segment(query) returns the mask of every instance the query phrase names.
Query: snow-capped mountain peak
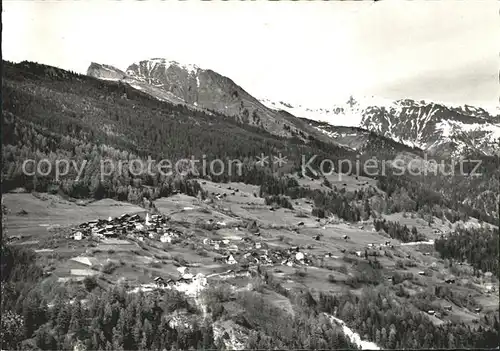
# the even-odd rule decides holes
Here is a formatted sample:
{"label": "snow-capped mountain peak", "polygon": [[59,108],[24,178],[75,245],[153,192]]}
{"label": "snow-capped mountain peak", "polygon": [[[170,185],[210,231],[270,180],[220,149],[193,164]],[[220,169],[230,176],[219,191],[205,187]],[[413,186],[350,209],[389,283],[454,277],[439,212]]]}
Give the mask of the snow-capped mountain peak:
{"label": "snow-capped mountain peak", "polygon": [[[163,58],[152,58],[152,59],[136,62],[129,66],[126,73],[130,75],[139,75],[137,76],[145,75],[153,71],[157,68],[160,67],[166,71],[171,67],[175,67],[180,69],[190,74],[196,74],[201,68],[194,64],[179,63],[179,61]],[[138,72],[136,69],[137,66]]]}
{"label": "snow-capped mountain peak", "polygon": [[500,128],[500,110],[499,106],[486,108],[468,105],[454,105],[421,100],[403,99],[394,101],[372,97],[363,97],[359,99],[351,97],[345,103],[335,104],[327,108],[314,108],[291,104],[283,101],[275,102],[263,98],[261,102],[270,108],[278,110],[284,110],[296,116],[327,123],[334,126],[360,127],[392,139],[408,146],[443,154],[462,154],[468,150],[472,150],[487,154],[496,154],[499,148]]}
{"label": "snow-capped mountain peak", "polygon": [[295,136],[307,141],[310,134],[323,137],[320,133],[299,120],[292,120],[282,113],[269,108],[264,105],[229,78],[209,69],[203,69],[193,64],[184,64],[174,60],[163,58],[152,58],[133,63],[124,72],[111,66],[94,64],[88,70],[88,75],[101,79],[121,81],[155,98],[177,104],[182,104],[188,108],[197,110],[201,109],[208,113],[216,112],[222,115],[235,118],[238,122],[262,128],[274,135],[291,137]]}
{"label": "snow-capped mountain peak", "polygon": [[265,98],[260,100],[263,104],[272,109],[277,110],[283,110],[295,116],[323,122],[327,122],[333,125],[346,126],[359,126],[362,119],[362,108],[356,104],[347,108],[347,106],[337,105],[328,108],[320,107],[308,107],[297,104],[292,104],[282,101],[276,102]]}

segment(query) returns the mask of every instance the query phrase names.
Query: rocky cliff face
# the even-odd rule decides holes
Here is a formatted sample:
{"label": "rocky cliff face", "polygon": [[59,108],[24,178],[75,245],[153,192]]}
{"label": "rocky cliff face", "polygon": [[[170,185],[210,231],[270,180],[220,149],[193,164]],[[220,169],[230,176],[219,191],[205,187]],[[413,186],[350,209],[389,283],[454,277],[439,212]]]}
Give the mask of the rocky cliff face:
{"label": "rocky cliff face", "polygon": [[483,108],[466,105],[462,106],[451,106],[437,103],[407,99],[394,101],[367,99],[358,101],[351,97],[348,102],[328,108],[313,109],[282,102],[273,102],[269,100],[258,100],[229,78],[208,69],[163,58],[154,58],[133,63],[124,71],[108,65],[92,63],[88,70],[88,75],[102,79],[122,81],[159,99],[177,104],[183,104],[192,109],[200,109],[217,112],[235,118],[238,122],[255,126],[264,129],[272,134],[285,137],[295,137],[306,140],[311,136],[327,142],[338,142],[331,131],[296,118],[301,117],[327,122],[332,125],[345,125],[362,128],[405,145],[443,156],[459,156],[471,151],[492,155],[499,152],[500,128],[500,114],[498,110],[490,111]]}
{"label": "rocky cliff face", "polygon": [[450,107],[442,104],[419,102],[407,99],[394,102],[393,106],[385,107],[372,106],[364,110],[363,117],[360,126],[406,144],[412,144],[432,153],[445,154],[462,154],[468,151],[475,151],[487,154],[492,154],[498,151],[498,141],[500,137],[500,124],[496,123],[498,117],[487,113],[484,109],[467,107]]}
{"label": "rocky cliff face", "polygon": [[154,58],[131,64],[124,72],[111,66],[92,63],[88,70],[88,75],[101,79],[110,79],[122,81],[159,99],[176,103],[184,104],[193,109],[202,109],[216,112],[233,117],[239,122],[262,128],[274,135],[286,137],[296,137],[305,140],[311,135],[323,140],[331,142],[332,141],[308,125],[295,118],[291,118],[282,112],[271,109],[263,104],[229,78],[221,75],[214,71],[161,58]]}
{"label": "rocky cliff face", "polygon": [[112,66],[92,62],[87,71],[87,75],[97,77],[101,79],[116,80],[121,80],[126,78],[126,73]]}

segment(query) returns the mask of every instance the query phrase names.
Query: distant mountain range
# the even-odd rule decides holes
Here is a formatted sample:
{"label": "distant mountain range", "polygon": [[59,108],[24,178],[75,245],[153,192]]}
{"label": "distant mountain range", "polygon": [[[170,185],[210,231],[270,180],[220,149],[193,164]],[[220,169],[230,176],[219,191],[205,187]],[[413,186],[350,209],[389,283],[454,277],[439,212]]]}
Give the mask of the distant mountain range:
{"label": "distant mountain range", "polygon": [[[371,131],[411,147],[417,147],[430,153],[444,155],[461,155],[468,151],[476,151],[482,154],[490,155],[498,153],[500,136],[500,112],[498,108],[492,111],[467,105],[461,106],[450,106],[445,104],[407,99],[394,101],[370,99],[359,101],[352,98],[343,105],[336,105],[329,109],[323,108],[312,109],[299,106],[295,106],[285,102],[274,102],[267,99],[260,100],[267,106],[279,110],[285,110],[297,116],[324,122],[333,125],[355,126]],[[316,126],[328,133],[332,132],[320,126]]]}
{"label": "distant mountain range", "polygon": [[[360,142],[368,131],[392,140],[407,147],[419,149],[442,156],[460,156],[472,151],[486,155],[498,154],[500,137],[500,109],[489,111],[483,108],[466,105],[462,106],[450,106],[445,104],[407,99],[394,101],[371,99],[357,100],[353,98],[341,105],[334,105],[329,108],[309,108],[298,105],[255,98],[232,80],[211,70],[160,58],[155,58],[131,64],[125,71],[104,64],[92,63],[88,69],[87,75],[101,79],[121,81],[160,100],[186,105],[190,108],[216,112],[236,118],[240,122],[262,128],[275,135],[283,137],[297,137],[304,140],[314,137],[324,141],[332,142],[351,148],[360,148]],[[346,134],[346,130],[347,126],[356,127]],[[346,135],[350,134],[350,142],[346,142]],[[317,124],[313,121],[327,122]]]}

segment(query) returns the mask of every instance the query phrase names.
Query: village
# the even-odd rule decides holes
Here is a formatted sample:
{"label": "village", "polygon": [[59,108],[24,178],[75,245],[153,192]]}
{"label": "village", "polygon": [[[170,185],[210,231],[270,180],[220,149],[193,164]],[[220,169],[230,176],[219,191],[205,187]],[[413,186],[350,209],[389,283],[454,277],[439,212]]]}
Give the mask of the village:
{"label": "village", "polygon": [[[244,233],[246,228],[247,235],[235,238],[231,237],[215,239],[208,237],[193,237],[180,228],[166,215],[146,212],[145,214],[123,214],[113,218],[92,220],[76,226],[71,233],[71,240],[80,241],[89,238],[104,242],[115,240],[126,239],[137,242],[156,242],[160,244],[193,243],[213,254],[213,263],[230,268],[225,274],[242,275],[254,275],[256,266],[276,266],[301,267],[314,266],[321,259],[327,259],[340,258],[327,251],[321,257],[306,251],[311,245],[302,246],[290,245],[286,248],[272,245],[261,238],[258,226],[254,221],[245,228],[241,225],[237,225],[232,228],[235,232]],[[352,255],[369,261],[374,258],[390,255],[395,249],[395,245],[389,239],[378,243],[365,243],[356,250],[339,247],[340,253],[344,255]],[[205,279],[203,274],[199,273],[195,275],[190,272],[188,267],[178,267],[178,277],[170,276],[166,277],[158,276],[154,277],[154,284],[159,287],[164,287],[177,284],[191,283],[196,280]],[[208,219],[197,223],[201,227],[213,230],[227,227],[225,222]],[[349,235],[345,234],[338,238],[345,243],[353,244]],[[449,276],[444,278],[444,284],[455,284],[455,277]],[[294,229],[297,234],[304,226],[304,222],[299,222]],[[316,234],[311,238],[316,241],[321,241],[322,234]],[[422,270],[417,273],[422,277],[428,274],[428,270]],[[404,258],[410,259],[411,255],[406,253]],[[321,229],[326,225],[330,220],[326,220]],[[489,293],[494,289],[489,286]],[[392,280],[390,274],[387,279]],[[360,229],[365,229],[363,225]],[[409,246],[404,244],[400,246]]]}
{"label": "village", "polygon": [[[36,251],[46,262],[45,272],[62,285],[92,280],[105,290],[119,283],[130,293],[174,290],[184,293],[198,305],[200,293],[210,287],[231,286],[236,293],[252,286],[262,288],[269,280],[278,281],[284,292],[311,287],[319,291],[341,291],[347,287],[353,291],[366,284],[382,284],[399,294],[402,286],[403,298],[413,302],[419,299],[435,299],[417,307],[434,323],[438,324],[466,315],[471,323],[494,308],[489,303],[498,296],[491,272],[482,272],[480,277],[470,279],[472,268],[465,262],[457,262],[452,271],[434,252],[434,240],[447,231],[446,225],[436,221],[432,227],[417,218],[391,216],[388,220],[405,220],[408,226],[416,226],[426,236],[426,241],[404,242],[392,237],[383,229],[376,230],[372,220],[362,221],[355,224],[345,222],[334,216],[319,218],[310,215],[310,200],[296,200],[294,210],[270,207],[262,198],[252,197],[253,188],[237,191],[233,183],[224,187],[206,182],[207,191],[215,193],[206,200],[179,195],[157,201],[154,208],[133,206],[108,200],[78,207],[79,213],[86,213],[68,221],[61,216],[58,222],[48,224],[44,235],[32,236],[23,228],[36,209],[24,205],[13,208],[19,229],[12,237],[20,236],[15,245],[34,245]],[[451,300],[445,294],[438,295],[432,290],[435,286],[460,292]],[[34,197],[25,200],[42,204],[48,203]],[[481,299],[477,304],[467,303],[472,298]],[[57,203],[58,207],[74,205]],[[46,207],[55,213],[57,208]]]}
{"label": "village", "polygon": [[[151,214],[147,212],[145,216],[124,214],[114,218],[110,217],[106,220],[100,219],[88,221],[75,227],[70,238],[77,241],[84,240],[90,238],[107,242],[113,239],[128,239],[141,242],[148,240],[169,244],[177,242],[197,242],[216,255],[213,259],[214,263],[231,266],[237,270],[230,269],[226,274],[235,273],[241,275],[256,271],[251,268],[260,265],[264,266],[285,265],[290,267],[305,266],[311,265],[312,256],[296,245],[286,249],[270,247],[267,243],[258,239],[259,236],[257,232],[254,238],[247,236],[238,241],[228,239],[214,240],[207,238],[196,238],[188,237],[183,231],[173,228],[168,216],[157,214]],[[155,277],[154,282],[159,286],[165,286],[180,283],[188,283],[202,278],[203,274],[192,275],[187,267],[178,267],[179,276],[175,278]],[[214,225],[218,228],[225,227],[225,222],[215,222],[210,219],[205,224]],[[235,227],[236,232],[241,229],[239,227]]]}

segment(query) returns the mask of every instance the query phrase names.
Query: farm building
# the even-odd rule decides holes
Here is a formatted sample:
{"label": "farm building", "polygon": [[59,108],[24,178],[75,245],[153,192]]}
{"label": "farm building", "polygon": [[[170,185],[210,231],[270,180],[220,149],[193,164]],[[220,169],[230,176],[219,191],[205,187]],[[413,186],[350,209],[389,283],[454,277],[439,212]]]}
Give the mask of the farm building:
{"label": "farm building", "polygon": [[78,240],[76,241],[82,240],[83,236],[83,233],[79,231],[80,232],[76,232],[73,236],[74,240]]}
{"label": "farm building", "polygon": [[226,263],[232,265],[232,264],[236,264],[237,262],[232,254],[228,256],[226,260]]}

